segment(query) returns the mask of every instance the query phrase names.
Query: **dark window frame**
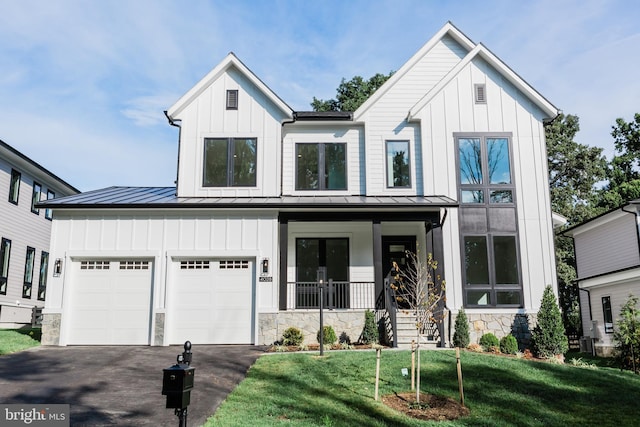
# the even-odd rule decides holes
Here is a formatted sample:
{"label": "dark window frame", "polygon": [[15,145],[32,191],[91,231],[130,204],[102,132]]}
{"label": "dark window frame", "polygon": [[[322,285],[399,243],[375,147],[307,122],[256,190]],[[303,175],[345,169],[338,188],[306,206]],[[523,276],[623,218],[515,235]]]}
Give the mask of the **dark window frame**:
{"label": "dark window frame", "polygon": [[23,285],[22,298],[30,299],[32,297],[33,279],[34,274],[35,262],[36,249],[27,245],[26,252]]}
{"label": "dark window frame", "polygon": [[[386,188],[390,189],[397,188],[412,188],[412,181],[411,177],[412,173],[411,150],[411,145],[410,140],[385,140],[385,155],[384,160],[385,164],[386,178],[385,180]],[[391,172],[389,169],[388,157],[389,153],[389,143],[406,143],[407,151],[407,159],[408,163],[406,166],[408,169],[408,176],[406,185],[389,185],[389,181],[391,177],[391,174],[393,174],[393,165]],[[395,181],[395,175],[393,175]]]}
{"label": "dark window frame", "polygon": [[21,172],[20,172],[12,168],[11,173],[9,192],[8,201],[13,204],[18,205],[19,201],[19,194],[21,179]]}
{"label": "dark window frame", "polygon": [[[294,147],[295,153],[295,191],[344,191],[348,190],[348,151],[347,153],[348,147],[346,142],[297,142]],[[317,160],[318,172],[318,188],[302,188],[298,178],[299,174],[299,153],[298,148],[303,145],[314,145],[318,146],[318,156]],[[344,157],[344,187],[340,188],[327,188],[326,182],[324,178],[328,176],[328,172],[326,170],[326,147],[332,145],[339,145],[343,147]]]}
{"label": "dark window frame", "polygon": [[601,299],[602,303],[603,313],[603,320],[605,333],[610,334],[614,333],[613,312],[612,314],[611,297],[609,296],[603,296]]}
{"label": "dark window frame", "polygon": [[[243,187],[248,188],[257,187],[258,165],[258,138],[254,137],[209,137],[204,138],[203,151],[203,164],[202,185],[206,188],[228,188],[233,187],[238,188]],[[226,185],[219,185],[207,184],[207,175],[206,171],[207,167],[207,143],[210,141],[215,141],[217,140],[221,141],[226,140],[227,144],[226,163]],[[234,159],[236,147],[236,141],[253,141],[255,144],[255,151],[253,160],[255,165],[255,169],[252,175],[253,179],[252,183],[243,185],[235,183],[234,170]]]}
{"label": "dark window frame", "polygon": [[2,238],[0,242],[0,295],[7,295],[7,288],[8,276],[10,265],[11,244],[11,240],[6,238]]}
{"label": "dark window frame", "polygon": [[41,258],[39,272],[39,277],[37,299],[40,301],[44,301],[46,296],[46,292],[48,272],[49,257],[49,253],[45,251],[41,251]]}
{"label": "dark window frame", "polygon": [[[45,211],[45,218],[48,220],[52,220],[53,216],[53,212],[52,209],[48,208],[46,208]],[[47,198],[46,200],[54,199],[55,197],[55,192],[49,189],[47,189]]]}
{"label": "dark window frame", "polygon": [[39,209],[34,206],[40,201],[40,200],[42,192],[42,186],[38,183],[34,181],[33,183],[32,194],[31,208],[31,212],[37,215],[39,215]]}

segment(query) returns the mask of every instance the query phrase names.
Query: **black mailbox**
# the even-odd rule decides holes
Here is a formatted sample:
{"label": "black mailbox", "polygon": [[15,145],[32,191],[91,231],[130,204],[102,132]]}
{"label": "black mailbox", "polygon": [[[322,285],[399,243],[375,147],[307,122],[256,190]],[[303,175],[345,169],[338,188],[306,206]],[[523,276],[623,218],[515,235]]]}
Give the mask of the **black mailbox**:
{"label": "black mailbox", "polygon": [[184,364],[177,364],[163,370],[163,382],[162,395],[167,395],[166,408],[185,409],[190,403],[190,393],[193,388],[194,384],[195,368]]}

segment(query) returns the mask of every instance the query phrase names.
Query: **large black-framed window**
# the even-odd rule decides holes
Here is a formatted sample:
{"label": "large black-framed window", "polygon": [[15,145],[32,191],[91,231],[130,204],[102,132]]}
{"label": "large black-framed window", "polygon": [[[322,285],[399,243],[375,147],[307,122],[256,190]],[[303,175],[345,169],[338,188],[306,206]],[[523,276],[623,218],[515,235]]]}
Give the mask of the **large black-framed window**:
{"label": "large black-framed window", "polygon": [[48,269],[49,253],[45,251],[42,251],[41,256],[40,268],[39,273],[39,279],[37,299],[44,302],[46,296],[46,292]]}
{"label": "large black-framed window", "polygon": [[386,184],[387,188],[411,188],[410,144],[408,140],[387,140],[385,146],[386,178]]}
{"label": "large black-framed window", "polygon": [[602,299],[603,316],[604,322],[604,327],[605,333],[609,334],[614,332],[613,315],[612,313],[611,300],[610,296],[603,296]]}
{"label": "large black-framed window", "polygon": [[257,138],[204,138],[204,162],[203,187],[256,187],[257,165]]}
{"label": "large black-framed window", "polygon": [[7,295],[7,284],[10,261],[11,244],[11,240],[4,238],[0,242],[0,295]]}
{"label": "large black-framed window", "polygon": [[346,143],[296,143],[296,190],[347,190],[347,168]]}
{"label": "large black-framed window", "polygon": [[459,184],[459,199],[462,204],[513,204],[515,191],[513,182],[510,149],[510,138],[506,136],[498,136],[485,135],[481,136],[457,137]]}
{"label": "large black-framed window", "polygon": [[331,280],[333,286],[325,290],[325,307],[334,308],[349,308],[350,301],[349,292],[349,238],[296,238],[296,308],[315,308],[319,307],[317,283],[319,270],[324,270],[324,279]]}
{"label": "large black-framed window", "polygon": [[35,256],[36,252],[35,248],[27,247],[25,263],[24,276],[22,298],[31,298],[32,295],[33,277],[35,261]]}
{"label": "large black-framed window", "polygon": [[21,180],[21,173],[13,169],[12,168],[11,175],[9,191],[9,202],[17,205],[19,201],[19,192]]}
{"label": "large black-framed window", "polygon": [[515,205],[515,187],[512,168],[511,134],[478,134],[456,134],[457,170],[458,193],[461,204],[459,210],[459,224],[462,259],[463,285],[465,307],[523,307],[522,282],[521,278],[517,213]]}

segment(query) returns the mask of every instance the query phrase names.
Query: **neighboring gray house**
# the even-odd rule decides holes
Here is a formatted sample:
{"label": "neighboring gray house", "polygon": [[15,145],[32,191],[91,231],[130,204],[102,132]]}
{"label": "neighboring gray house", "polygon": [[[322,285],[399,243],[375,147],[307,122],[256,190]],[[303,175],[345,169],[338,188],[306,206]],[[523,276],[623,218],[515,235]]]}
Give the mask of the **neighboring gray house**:
{"label": "neighboring gray house", "polygon": [[78,190],[4,142],[0,140],[0,328],[12,328],[31,323],[33,307],[43,307],[46,294],[48,268],[50,264],[49,249],[52,220],[52,211],[48,209],[40,209],[35,206],[38,201],[77,194]]}
{"label": "neighboring gray house", "polygon": [[[471,322],[473,340],[485,332],[508,335],[516,319],[537,314],[545,285],[556,286],[552,217],[549,194],[544,123],[557,115],[557,109],[483,45],[475,43],[448,22],[355,112],[325,113],[295,112],[232,53],[166,111],[170,123],[180,127],[177,187],[111,187],[41,204],[56,211],[51,252],[64,265],[58,277],[51,275],[43,327],[44,345],[99,344],[169,345],[191,340],[194,344],[273,343],[290,326],[302,327],[307,342],[314,341],[318,325],[317,271],[334,284],[327,292],[325,322],[355,341],[362,330],[365,309],[375,309],[380,317],[391,316],[384,296],[384,281],[393,260],[403,265],[406,249],[432,252],[447,283],[447,306],[453,316],[463,306]],[[442,328],[432,337],[447,345],[451,333]]]}
{"label": "neighboring gray house", "polygon": [[577,277],[579,287],[582,324],[584,335],[594,338],[595,352],[599,355],[610,355],[615,345],[612,338],[616,320],[620,317],[621,306],[625,303],[630,295],[640,297],[640,198],[562,232],[562,234],[573,238],[575,250]]}

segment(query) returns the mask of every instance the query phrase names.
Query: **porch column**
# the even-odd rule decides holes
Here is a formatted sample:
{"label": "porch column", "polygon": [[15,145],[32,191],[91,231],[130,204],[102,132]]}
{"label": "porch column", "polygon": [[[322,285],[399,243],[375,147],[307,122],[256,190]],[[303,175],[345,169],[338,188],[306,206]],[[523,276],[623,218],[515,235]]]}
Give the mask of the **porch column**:
{"label": "porch column", "polygon": [[287,310],[287,276],[288,254],[288,219],[282,218],[280,215],[279,220],[279,257],[280,261],[279,268],[279,310]]}
{"label": "porch column", "polygon": [[[429,221],[425,223],[427,235],[427,251],[433,254],[433,259],[438,262],[438,267],[437,272],[440,276],[442,281],[445,281],[445,261],[443,241],[443,234],[441,224]],[[448,339],[445,335],[445,321],[450,323],[451,319],[449,318],[438,323],[438,327],[440,338],[439,347],[445,347]],[[446,306],[445,302],[441,300],[438,304],[439,308],[443,313]],[[447,329],[450,331],[450,325]]]}
{"label": "porch column", "polygon": [[382,264],[382,247],[381,224],[380,219],[372,219],[373,241],[373,259],[374,271],[375,293],[375,303],[378,297],[383,291],[383,286],[384,274]]}

